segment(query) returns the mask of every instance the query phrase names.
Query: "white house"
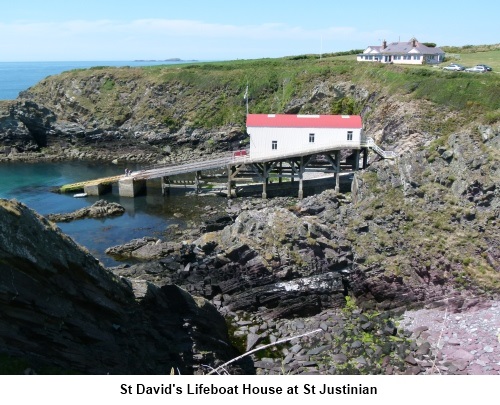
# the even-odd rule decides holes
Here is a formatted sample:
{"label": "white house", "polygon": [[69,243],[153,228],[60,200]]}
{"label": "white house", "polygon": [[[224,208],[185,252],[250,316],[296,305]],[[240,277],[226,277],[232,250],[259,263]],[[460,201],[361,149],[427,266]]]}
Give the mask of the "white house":
{"label": "white house", "polygon": [[357,149],[361,148],[362,126],[361,117],[356,115],[300,115],[278,114],[247,114],[247,132],[250,137],[250,155],[251,159],[263,157],[268,158],[297,154],[297,152],[313,152],[347,148]]}
{"label": "white house", "polygon": [[357,61],[364,62],[377,62],[384,63],[407,64],[435,64],[444,62],[445,52],[437,47],[429,47],[419,42],[413,37],[409,42],[394,42],[389,44],[384,40],[382,46],[370,46],[365,49],[362,54],[357,54]]}

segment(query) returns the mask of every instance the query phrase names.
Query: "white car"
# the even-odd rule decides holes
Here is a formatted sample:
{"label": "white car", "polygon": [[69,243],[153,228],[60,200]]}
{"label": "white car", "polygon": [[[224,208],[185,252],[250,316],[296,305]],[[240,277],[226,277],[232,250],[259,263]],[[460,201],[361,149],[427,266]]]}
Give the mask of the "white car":
{"label": "white car", "polygon": [[488,72],[487,68],[483,66],[477,65],[478,66],[473,66],[475,67],[465,69],[466,72],[486,73]]}
{"label": "white car", "polygon": [[458,64],[453,63],[448,66],[443,67],[443,70],[457,71],[461,71],[465,70],[465,66],[464,68],[463,66]]}

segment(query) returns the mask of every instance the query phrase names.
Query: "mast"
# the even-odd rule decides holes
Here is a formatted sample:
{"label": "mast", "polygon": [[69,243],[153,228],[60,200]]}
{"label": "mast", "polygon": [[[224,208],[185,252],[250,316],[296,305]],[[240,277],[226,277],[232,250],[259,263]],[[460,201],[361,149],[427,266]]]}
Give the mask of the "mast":
{"label": "mast", "polygon": [[248,99],[248,82],[247,80],[246,92],[245,90],[244,98],[246,102],[246,114],[247,116],[249,112]]}

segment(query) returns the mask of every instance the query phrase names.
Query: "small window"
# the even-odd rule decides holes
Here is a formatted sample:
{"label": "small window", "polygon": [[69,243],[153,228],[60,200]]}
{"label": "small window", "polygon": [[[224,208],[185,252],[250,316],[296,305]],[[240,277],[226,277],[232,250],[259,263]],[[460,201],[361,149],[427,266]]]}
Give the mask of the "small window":
{"label": "small window", "polygon": [[353,137],[353,131],[348,131],[347,134],[347,139],[348,141],[352,141]]}
{"label": "small window", "polygon": [[277,141],[272,141],[272,150],[277,150]]}
{"label": "small window", "polygon": [[309,136],[309,141],[310,143],[314,143],[315,139],[315,135],[314,133],[310,133]]}

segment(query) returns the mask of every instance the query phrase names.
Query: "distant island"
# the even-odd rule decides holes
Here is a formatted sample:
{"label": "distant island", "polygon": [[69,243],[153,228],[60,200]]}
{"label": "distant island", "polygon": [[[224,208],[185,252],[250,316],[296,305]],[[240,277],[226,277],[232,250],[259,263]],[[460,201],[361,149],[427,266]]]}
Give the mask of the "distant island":
{"label": "distant island", "polygon": [[153,59],[151,60],[145,60],[141,59],[137,60],[134,60],[134,62],[197,62],[197,60],[183,60],[179,58],[168,58],[170,59],[158,60]]}

